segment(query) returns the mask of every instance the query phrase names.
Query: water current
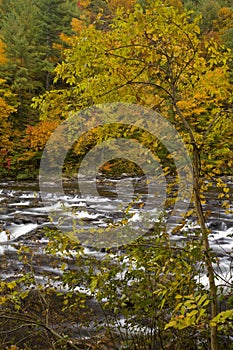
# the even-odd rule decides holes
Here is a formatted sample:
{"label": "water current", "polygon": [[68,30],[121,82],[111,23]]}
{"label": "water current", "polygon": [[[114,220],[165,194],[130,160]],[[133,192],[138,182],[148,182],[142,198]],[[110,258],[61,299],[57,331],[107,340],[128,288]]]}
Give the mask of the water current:
{"label": "water current", "polygon": [[[125,209],[129,201],[129,190],[126,185],[118,189],[119,180],[102,178],[98,186],[98,196],[84,196],[80,194],[76,181],[70,181],[64,182],[64,193],[62,198],[52,191],[46,195],[46,203],[42,203],[38,182],[28,181],[21,182],[9,181],[0,183],[0,262],[7,258],[7,265],[2,265],[0,273],[3,279],[15,275],[20,263],[17,256],[17,250],[22,244],[32,247],[40,262],[35,268],[39,280],[43,271],[51,271],[47,260],[43,253],[47,241],[43,234],[43,228],[51,225],[49,217],[54,210],[68,210],[69,217],[75,213],[75,219],[80,221],[80,227],[88,229],[104,228],[113,223],[119,222],[125,216]],[[221,205],[217,189],[207,192],[207,203],[204,208],[210,212],[208,223],[211,233],[209,237],[211,247],[217,254],[219,261],[216,267],[216,271],[220,277],[217,283],[224,281],[231,281],[233,273],[232,269],[233,259],[233,223],[232,214],[226,214]],[[140,216],[144,206],[140,205],[147,196],[145,181],[139,178],[128,178],[129,183],[133,183],[134,190],[140,197],[137,203],[128,210],[129,221],[136,227],[140,227]],[[182,243],[186,236],[181,233],[171,236],[171,240]],[[86,246],[86,252],[98,255],[102,252]],[[188,229],[192,231],[197,227],[196,222],[191,220],[188,225]],[[228,185],[232,195],[233,183],[229,180]],[[202,283],[207,283],[206,278],[202,275]],[[154,210],[156,219],[156,203],[151,203],[155,206]]]}

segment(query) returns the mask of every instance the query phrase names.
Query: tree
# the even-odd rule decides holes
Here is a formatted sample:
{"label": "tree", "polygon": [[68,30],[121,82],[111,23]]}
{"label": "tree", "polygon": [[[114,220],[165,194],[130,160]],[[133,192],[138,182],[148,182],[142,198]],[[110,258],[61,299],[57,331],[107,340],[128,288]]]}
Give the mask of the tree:
{"label": "tree", "polygon": [[61,58],[61,49],[66,45],[62,40],[60,36],[62,33],[67,34],[71,34],[71,18],[75,16],[74,5],[74,1],[58,0],[45,1],[43,0],[36,1],[32,0],[20,1],[13,0],[7,1],[3,0],[0,7],[1,21],[0,35],[5,46],[7,63],[1,67],[1,76],[12,86],[12,91],[18,95],[20,105],[18,110],[18,114],[20,118],[20,128],[27,122],[32,124],[37,119],[30,106],[32,97],[43,92],[51,86],[53,78],[53,70],[55,65]]}
{"label": "tree", "polygon": [[0,138],[0,145],[1,143],[0,152],[1,176],[8,174],[11,169],[12,165],[13,152],[15,147],[14,140],[17,136],[17,131],[14,130],[14,126],[11,120],[11,116],[17,111],[17,107],[16,96],[12,93],[4,80],[0,78]]}
{"label": "tree", "polygon": [[30,100],[34,94],[42,89],[42,85],[40,79],[40,74],[41,62],[40,55],[35,38],[35,34],[37,30],[36,19],[37,10],[34,2],[30,0],[24,1],[16,1],[12,0],[8,3],[3,2],[2,7],[2,14],[1,35],[6,47],[5,49],[6,53],[7,61],[6,65],[1,67],[2,74],[11,86],[14,93],[18,95],[20,105],[18,113],[21,119],[21,126],[22,124],[22,118],[25,118],[30,107]]}
{"label": "tree", "polygon": [[5,47],[4,43],[0,40],[0,65],[5,64],[7,60],[5,54]]}
{"label": "tree", "polygon": [[[76,111],[88,106],[100,103],[119,101],[142,104],[158,111],[168,118],[179,131],[189,150],[192,157],[195,213],[201,228],[200,238],[205,257],[205,262],[208,276],[211,305],[211,318],[215,319],[218,313],[217,306],[217,290],[213,265],[213,257],[210,249],[208,237],[209,232],[206,223],[202,200],[203,190],[201,177],[205,176],[205,181],[210,176],[221,173],[222,163],[217,162],[224,156],[225,172],[230,171],[232,163],[232,146],[226,147],[217,141],[219,137],[218,125],[225,125],[221,137],[229,139],[233,135],[229,128],[232,123],[232,96],[231,85],[229,81],[229,62],[232,57],[230,51],[221,46],[213,40],[203,43],[200,37],[199,18],[191,20],[189,14],[178,10],[159,1],[152,1],[143,9],[137,5],[133,13],[127,12],[122,9],[118,11],[111,27],[112,30],[103,34],[93,25],[85,29],[73,40],[72,47],[66,51],[66,59],[56,67],[56,80],[60,79],[67,85],[64,89],[47,94],[41,101],[41,117],[53,119],[53,111],[54,97],[62,101],[62,105],[69,101],[66,108],[60,111],[65,118],[68,111]],[[219,350],[216,324],[210,323],[211,350]]]}
{"label": "tree", "polygon": [[38,13],[36,21],[37,27],[38,28],[36,38],[37,44],[40,48],[42,52],[42,57],[44,68],[43,70],[45,74],[44,81],[44,85],[47,91],[52,84],[53,76],[52,72],[55,65],[60,59],[60,50],[55,46],[63,43],[60,37],[61,33],[67,34],[71,34],[71,20],[73,16],[71,9],[72,8],[66,0],[41,0],[37,2]]}
{"label": "tree", "polygon": [[[16,100],[16,96],[12,92],[4,79],[0,79],[0,131],[1,129],[0,136],[0,145],[1,143],[0,152],[0,163],[2,168],[1,175],[5,175],[5,174],[9,173],[11,167],[12,155],[14,148],[14,138],[17,134],[17,131],[14,130],[14,126],[12,120],[12,116],[17,110],[18,105]],[[3,65],[7,63],[7,59],[5,53],[6,48],[3,42],[0,40],[0,65]]]}

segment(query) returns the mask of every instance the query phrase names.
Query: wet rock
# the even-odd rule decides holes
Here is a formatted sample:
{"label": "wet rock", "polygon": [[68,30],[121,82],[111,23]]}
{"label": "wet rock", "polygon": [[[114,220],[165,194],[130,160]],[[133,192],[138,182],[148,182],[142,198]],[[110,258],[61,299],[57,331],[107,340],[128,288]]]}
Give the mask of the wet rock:
{"label": "wet rock", "polygon": [[18,218],[15,218],[14,221],[15,224],[22,224],[23,223],[22,219]]}
{"label": "wet rock", "polygon": [[214,231],[225,231],[227,230],[227,226],[223,221],[219,220],[213,220],[215,221],[211,221],[208,225],[208,228]]}
{"label": "wet rock", "polygon": [[24,224],[31,223],[36,224],[37,222],[37,218],[33,216],[26,215],[20,214],[16,214],[14,217],[14,223],[19,224]]}
{"label": "wet rock", "polygon": [[37,217],[36,219],[36,223],[40,225],[44,223],[46,222],[44,221],[48,221],[44,219],[46,218],[44,217]]}

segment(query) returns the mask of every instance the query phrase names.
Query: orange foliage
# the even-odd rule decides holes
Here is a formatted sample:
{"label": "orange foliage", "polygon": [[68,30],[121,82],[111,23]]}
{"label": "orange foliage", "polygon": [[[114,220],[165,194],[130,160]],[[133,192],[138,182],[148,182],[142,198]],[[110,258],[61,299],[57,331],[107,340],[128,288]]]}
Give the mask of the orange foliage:
{"label": "orange foliage", "polygon": [[38,152],[42,152],[50,136],[56,128],[57,127],[59,123],[55,121],[42,121],[38,123],[38,124],[34,126],[28,125],[26,129],[26,135],[22,140],[22,145],[25,150],[24,154],[17,160],[26,161],[24,160],[29,160],[34,157],[37,153]]}
{"label": "orange foliage", "polygon": [[113,12],[116,12],[117,8],[121,7],[127,10],[132,10],[134,5],[136,1],[134,0],[110,0],[108,1],[108,5],[109,9]]}
{"label": "orange foliage", "polygon": [[58,125],[59,123],[56,121],[42,121],[37,124],[38,125],[32,126],[28,125],[26,131],[26,136],[23,140],[27,143],[31,150],[38,151],[42,151],[49,137]]}
{"label": "orange foliage", "polygon": [[168,4],[174,7],[175,8],[176,8],[180,11],[184,10],[183,9],[183,5],[181,0],[167,0]]}
{"label": "orange foliage", "polygon": [[102,173],[103,172],[107,172],[111,170],[114,166],[114,164],[109,164],[111,163],[107,162],[106,163],[105,162],[101,168]]}
{"label": "orange foliage", "polygon": [[85,27],[84,21],[81,20],[76,18],[73,18],[71,23],[73,31],[77,34],[80,34],[83,30]]}
{"label": "orange foliage", "polygon": [[213,21],[214,30],[221,34],[223,34],[228,30],[233,27],[233,12],[230,8],[224,7],[223,7],[219,10],[218,15],[218,19]]}
{"label": "orange foliage", "polygon": [[218,16],[221,20],[225,21],[223,20],[228,20],[228,19],[232,20],[233,18],[233,13],[231,9],[229,8],[223,7],[219,10],[218,15]]}
{"label": "orange foliage", "polygon": [[7,61],[7,59],[5,55],[5,45],[0,39],[0,65],[5,64]]}
{"label": "orange foliage", "polygon": [[10,167],[10,154],[12,153],[14,145],[14,137],[16,134],[13,129],[12,125],[9,119],[10,115],[17,110],[16,106],[10,103],[10,100],[13,99],[14,95],[5,84],[5,80],[0,79],[0,166],[4,168],[5,167]]}
{"label": "orange foliage", "polygon": [[88,7],[89,6],[90,6],[91,1],[89,0],[79,0],[77,3],[77,5],[78,7],[83,9]]}
{"label": "orange foliage", "polygon": [[219,32],[213,30],[209,30],[211,31],[207,32],[203,38],[204,41],[207,42],[213,40],[219,43],[220,39],[220,37]]}

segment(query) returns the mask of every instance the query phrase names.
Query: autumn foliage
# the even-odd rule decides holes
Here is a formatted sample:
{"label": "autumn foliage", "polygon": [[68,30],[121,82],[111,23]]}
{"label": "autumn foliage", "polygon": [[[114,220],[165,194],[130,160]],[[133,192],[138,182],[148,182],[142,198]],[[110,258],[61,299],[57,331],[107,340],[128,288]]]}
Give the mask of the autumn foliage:
{"label": "autumn foliage", "polygon": [[[49,135],[57,124],[67,117],[74,105],[76,110],[97,102],[122,101],[139,103],[155,109],[168,116],[174,113],[165,96],[165,91],[169,85],[169,73],[166,66],[169,59],[179,82],[177,86],[179,93],[178,107],[193,127],[197,136],[206,129],[217,113],[221,112],[221,118],[217,119],[207,136],[203,162],[211,155],[213,162],[218,162],[224,172],[229,172],[232,157],[231,136],[231,120],[227,114],[223,117],[223,110],[227,110],[231,99],[231,75],[230,71],[232,63],[228,60],[229,69],[222,67],[220,56],[225,57],[227,51],[223,44],[232,49],[232,24],[233,12],[227,1],[219,3],[214,0],[210,13],[204,12],[210,5],[205,1],[199,3],[176,0],[166,0],[161,8],[170,7],[170,15],[160,19],[156,17],[155,4],[152,22],[148,11],[151,1],[135,0],[124,1],[120,0],[84,0],[56,1],[50,8],[45,0],[40,0],[36,3],[12,0],[10,7],[7,1],[2,1],[0,6],[2,21],[0,47],[0,90],[1,159],[4,169],[10,155],[12,164],[17,164],[17,171],[24,172],[28,160],[33,163],[36,153],[39,157]],[[178,27],[172,29],[170,35],[163,27],[168,28],[173,18],[173,13],[181,19]],[[190,8],[192,4],[194,13],[190,16],[189,25],[186,20],[186,6]],[[120,18],[124,18],[129,22],[130,26],[122,22]],[[47,89],[48,97],[41,98]],[[148,21],[144,21],[144,13],[147,13]],[[17,29],[14,34],[11,29],[13,25]],[[35,163],[35,170],[39,164],[38,158]],[[201,14],[203,19],[193,19]],[[160,87],[160,92],[156,91],[156,84]],[[177,129],[181,128],[177,120]],[[49,35],[45,41],[46,31]],[[188,64],[193,58],[193,64]]]}

